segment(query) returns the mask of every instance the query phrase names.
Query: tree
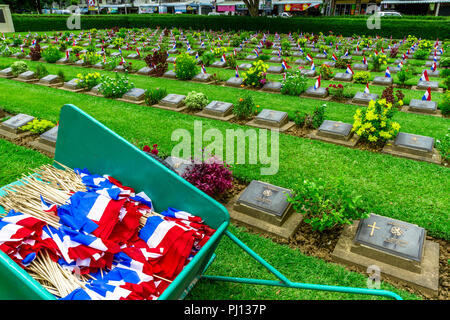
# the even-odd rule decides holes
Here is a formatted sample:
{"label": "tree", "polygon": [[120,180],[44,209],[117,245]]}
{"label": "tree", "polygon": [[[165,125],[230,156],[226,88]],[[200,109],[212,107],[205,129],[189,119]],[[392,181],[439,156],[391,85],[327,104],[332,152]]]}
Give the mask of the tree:
{"label": "tree", "polygon": [[258,16],[259,12],[259,1],[261,0],[243,0],[243,1],[247,7],[251,16]]}

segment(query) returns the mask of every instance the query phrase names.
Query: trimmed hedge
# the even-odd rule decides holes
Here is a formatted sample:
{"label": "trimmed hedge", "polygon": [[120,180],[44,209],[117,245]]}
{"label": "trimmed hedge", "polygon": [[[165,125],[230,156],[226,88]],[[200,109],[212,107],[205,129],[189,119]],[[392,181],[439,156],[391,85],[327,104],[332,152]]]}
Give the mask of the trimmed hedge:
{"label": "trimmed hedge", "polygon": [[[411,17],[398,18],[392,17],[381,17],[381,29],[367,29],[367,19],[363,17],[305,17],[281,18],[277,17],[271,18],[264,17],[232,16],[174,15],[167,14],[159,15],[143,15],[133,14],[131,15],[81,15],[81,28],[85,30],[93,28],[101,29],[115,27],[136,28],[175,27],[198,30],[236,30],[236,26],[240,26],[243,30],[276,32],[281,33],[298,32],[317,33],[322,32],[327,35],[331,29],[336,35],[351,36],[355,34],[371,36],[379,35],[385,37],[402,38],[407,35],[414,35],[423,39],[446,39],[450,33],[450,20],[446,17]],[[27,15],[13,14],[13,21],[17,32],[36,31],[60,31],[67,30],[67,23],[68,15]]]}

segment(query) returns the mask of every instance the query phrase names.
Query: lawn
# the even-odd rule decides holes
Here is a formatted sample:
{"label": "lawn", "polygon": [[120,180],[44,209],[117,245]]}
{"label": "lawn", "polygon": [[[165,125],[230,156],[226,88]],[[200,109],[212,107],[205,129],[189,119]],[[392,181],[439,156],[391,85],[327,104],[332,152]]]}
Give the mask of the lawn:
{"label": "lawn", "polygon": [[[279,142],[280,146],[279,173],[271,176],[260,176],[260,168],[265,165],[232,165],[235,176],[244,180],[260,179],[279,186],[295,189],[297,184],[306,179],[312,180],[323,179],[332,186],[341,178],[350,193],[362,195],[365,209],[371,212],[414,223],[426,228],[431,235],[446,239],[450,238],[448,219],[450,204],[448,197],[450,178],[448,168],[428,163],[393,157],[388,155],[347,148],[312,140],[281,134]],[[21,112],[54,121],[58,120],[60,107],[65,104],[70,103],[79,107],[131,142],[150,145],[156,143],[166,155],[178,143],[171,140],[171,133],[181,127],[193,133],[193,120],[202,120],[203,129],[215,128],[223,133],[228,129],[246,128],[235,124],[201,118],[189,115],[116,101],[6,80],[0,78],[0,86],[5,89],[0,92],[0,103],[4,109],[16,113]],[[406,131],[434,136],[447,131],[446,120],[433,117],[398,113],[397,115],[408,119]],[[189,87],[189,91],[202,84],[178,82],[171,82]],[[254,93],[264,96],[282,99],[280,95]],[[287,98],[284,107],[294,102]],[[225,88],[217,88],[225,97]],[[149,82],[164,80],[148,78]],[[210,99],[216,97],[208,94]],[[341,109],[336,105],[336,111]],[[346,115],[341,115],[340,121]]]}

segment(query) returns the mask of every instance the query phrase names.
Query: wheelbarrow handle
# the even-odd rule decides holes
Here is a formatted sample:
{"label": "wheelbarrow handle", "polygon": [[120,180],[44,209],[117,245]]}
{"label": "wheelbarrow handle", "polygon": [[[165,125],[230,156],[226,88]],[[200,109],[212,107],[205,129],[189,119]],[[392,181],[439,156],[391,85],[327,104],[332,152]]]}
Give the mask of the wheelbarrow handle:
{"label": "wheelbarrow handle", "polygon": [[221,281],[243,283],[247,284],[266,285],[311,290],[339,292],[354,294],[359,294],[381,296],[392,298],[398,300],[403,300],[399,295],[393,292],[385,290],[338,286],[334,286],[293,282],[286,278],[283,274],[262,258],[234,235],[226,229],[225,233],[231,240],[258,262],[264,266],[269,271],[277,277],[281,281],[259,279],[241,278],[221,276],[206,275],[202,275],[202,278],[214,281]]}

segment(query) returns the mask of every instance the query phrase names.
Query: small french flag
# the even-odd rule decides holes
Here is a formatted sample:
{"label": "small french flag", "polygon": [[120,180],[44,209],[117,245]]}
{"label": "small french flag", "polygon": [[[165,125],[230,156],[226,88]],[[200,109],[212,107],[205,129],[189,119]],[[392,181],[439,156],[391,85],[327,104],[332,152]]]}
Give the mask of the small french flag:
{"label": "small french flag", "polygon": [[431,89],[430,86],[424,94],[422,98],[423,101],[431,101]]}
{"label": "small french flag", "polygon": [[221,58],[221,62],[226,62],[226,58],[224,53]]}
{"label": "small french flag", "polygon": [[44,212],[54,212],[56,215],[57,211],[57,205],[55,204],[51,204],[45,201],[43,197],[41,196],[40,195],[41,201],[41,207]]}
{"label": "small french flag", "polygon": [[195,57],[198,61],[199,57],[198,52],[196,52],[196,55]]}
{"label": "small french flag", "polygon": [[353,70],[352,70],[350,65],[348,63],[346,71],[347,74],[354,74]]}
{"label": "small french flag", "polygon": [[69,51],[66,51],[66,59],[69,59],[70,54]]}
{"label": "small french flag", "polygon": [[334,61],[337,61],[337,58],[335,54],[333,52],[332,57],[333,62]]}
{"label": "small french flag", "polygon": [[140,52],[138,48],[136,48],[136,53],[137,51],[138,56],[140,56]]}
{"label": "small french flag", "polygon": [[315,70],[315,66],[314,62],[312,62],[310,70]]}
{"label": "small french flag", "polygon": [[176,43],[174,43],[172,47],[172,49],[176,49]]}
{"label": "small french flag", "polygon": [[238,78],[239,78],[238,66],[236,66],[235,69],[235,77]]}
{"label": "small french flag", "polygon": [[285,60],[283,60],[281,64],[284,70],[288,70],[286,69],[291,68],[291,66],[288,66]]}
{"label": "small french flag", "polygon": [[323,53],[326,57],[327,56],[327,52],[324,48]]}
{"label": "small french flag", "polygon": [[366,57],[364,55],[363,58],[363,64],[366,65],[368,64],[367,61]]}
{"label": "small french flag", "polygon": [[257,49],[254,49],[253,51],[258,58],[259,56],[259,54]]}
{"label": "small french flag", "polygon": [[420,79],[420,81],[429,81],[428,73],[427,70],[424,70],[424,71]]}
{"label": "small french flag", "polygon": [[385,77],[390,78],[391,78],[391,74],[390,73],[389,68],[388,66],[385,73]]}
{"label": "small french flag", "polygon": [[348,57],[349,54],[348,49],[347,49],[344,55],[346,57]]}
{"label": "small french flag", "polygon": [[401,69],[403,66],[403,64],[401,60],[397,66],[397,67]]}
{"label": "small french flag", "polygon": [[307,61],[312,62],[313,60],[311,56],[309,55],[311,54],[307,54],[306,59]]}
{"label": "small french flag", "polygon": [[371,93],[370,92],[369,88],[369,84],[367,82],[366,87],[364,90],[364,93],[367,94]]}
{"label": "small french flag", "polygon": [[431,69],[433,72],[436,71],[437,67],[437,65],[435,61],[431,67]]}
{"label": "small french flag", "polygon": [[314,90],[318,90],[316,89],[320,88],[321,83],[321,79],[320,74],[314,85]]}
{"label": "small french flag", "polygon": [[206,74],[206,70],[203,64],[201,66],[201,70],[202,74]]}
{"label": "small french flag", "polygon": [[122,55],[122,51],[120,47],[119,50],[120,55]]}

